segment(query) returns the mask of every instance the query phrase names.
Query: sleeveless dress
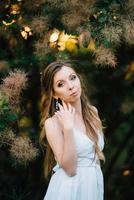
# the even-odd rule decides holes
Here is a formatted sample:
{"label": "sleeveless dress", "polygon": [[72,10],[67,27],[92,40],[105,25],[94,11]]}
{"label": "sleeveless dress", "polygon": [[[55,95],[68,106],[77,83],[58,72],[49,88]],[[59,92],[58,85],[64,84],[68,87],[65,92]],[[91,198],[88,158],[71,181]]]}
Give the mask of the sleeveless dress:
{"label": "sleeveless dress", "polygon": [[[104,187],[103,182],[103,175],[101,169],[99,160],[97,154],[95,153],[94,144],[92,140],[86,135],[82,133],[82,131],[77,130],[79,129],[74,128],[74,132],[73,130],[75,142],[78,157],[77,158],[77,164],[76,175],[74,176],[68,176],[66,172],[60,167],[58,163],[56,165],[53,169],[54,173],[51,178],[48,187],[44,200],[103,200]],[[101,150],[103,150],[104,146],[104,141],[103,134],[99,132],[98,137],[98,144]]]}

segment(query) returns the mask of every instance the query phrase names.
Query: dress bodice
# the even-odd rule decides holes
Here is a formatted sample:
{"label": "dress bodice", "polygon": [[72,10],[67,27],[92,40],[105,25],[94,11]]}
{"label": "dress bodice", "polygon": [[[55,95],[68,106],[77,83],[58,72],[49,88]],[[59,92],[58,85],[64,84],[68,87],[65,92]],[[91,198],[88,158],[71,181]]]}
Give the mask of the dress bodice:
{"label": "dress bodice", "polygon": [[[78,167],[85,166],[90,166],[96,164],[99,160],[97,154],[95,152],[94,142],[86,135],[81,131],[75,128],[74,129],[74,136],[76,148],[77,154],[77,165]],[[98,131],[98,145],[101,151],[103,150],[104,146],[104,142],[103,133],[99,133]],[[57,164],[53,169],[55,171],[60,167],[58,163]]]}
{"label": "dress bodice", "polygon": [[[99,162],[99,160],[97,154],[95,152],[94,142],[86,135],[77,129],[75,127],[74,132],[74,134],[76,146],[76,147],[78,158],[77,162],[78,160],[77,166],[88,166],[94,163]],[[98,145],[101,151],[103,150],[104,146],[104,142],[103,133],[98,132]]]}
{"label": "dress bodice", "polygon": [[[94,148],[94,143],[88,136],[77,129],[75,127],[74,131],[74,135],[76,144],[76,147],[78,155],[79,156],[84,153],[94,153],[95,149]],[[103,150],[104,146],[104,140],[103,133],[99,132],[98,133],[98,145],[101,151]]]}

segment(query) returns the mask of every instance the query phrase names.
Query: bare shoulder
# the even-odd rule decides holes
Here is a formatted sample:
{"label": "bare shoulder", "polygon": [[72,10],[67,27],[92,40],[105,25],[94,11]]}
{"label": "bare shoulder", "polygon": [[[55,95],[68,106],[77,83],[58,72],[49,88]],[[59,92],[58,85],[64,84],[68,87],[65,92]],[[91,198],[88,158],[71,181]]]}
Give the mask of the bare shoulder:
{"label": "bare shoulder", "polygon": [[61,130],[61,129],[60,125],[56,116],[53,116],[51,117],[47,119],[46,118],[45,125],[45,129],[56,129]]}
{"label": "bare shoulder", "polygon": [[58,120],[56,116],[53,116],[47,119],[46,120],[44,125],[46,133],[46,138],[47,136],[48,141],[52,138],[58,137],[60,135],[61,137],[62,130]]}
{"label": "bare shoulder", "polygon": [[92,104],[91,108],[96,112],[97,115],[98,113],[98,109],[94,106]]}
{"label": "bare shoulder", "polygon": [[63,150],[63,139],[64,141],[63,137],[62,130],[58,121],[57,117],[55,116],[48,118],[45,122],[44,126],[45,126],[46,137],[50,146],[52,149],[56,159],[58,162],[59,163],[61,162],[61,158]]}

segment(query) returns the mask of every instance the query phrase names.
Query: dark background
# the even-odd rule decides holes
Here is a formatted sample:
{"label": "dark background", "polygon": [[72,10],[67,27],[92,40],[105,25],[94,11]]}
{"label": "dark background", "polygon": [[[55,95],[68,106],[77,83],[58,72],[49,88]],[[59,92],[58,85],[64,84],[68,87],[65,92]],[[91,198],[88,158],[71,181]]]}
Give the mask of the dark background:
{"label": "dark background", "polygon": [[[97,30],[93,27],[98,27],[101,32],[105,24],[109,24],[114,27],[118,25],[123,28],[122,18],[123,20],[125,15],[130,21],[133,28],[134,24],[130,6],[132,2],[127,0],[125,5],[123,1],[97,1],[99,4],[92,3],[91,7],[94,6],[94,9],[90,9],[89,16],[78,24],[70,24],[66,20],[66,24],[61,20],[63,16],[68,14],[70,20],[73,20],[73,16],[66,7],[67,5],[66,1],[61,3],[58,1],[33,1],[19,1],[1,1],[0,9],[0,80],[2,85],[2,79],[6,77],[11,70],[16,69],[24,70],[27,74],[28,78],[28,87],[22,92],[20,104],[21,111],[18,115],[17,124],[9,124],[18,136],[22,131],[26,132],[36,145],[40,152],[35,161],[31,162],[26,166],[20,165],[14,162],[9,153],[9,146],[0,145],[0,200],[42,200],[46,191],[48,183],[43,177],[43,158],[44,152],[39,143],[39,138],[40,130],[39,126],[40,116],[40,106],[41,89],[40,80],[41,76],[40,72],[51,62],[57,59],[61,59],[70,58],[76,61],[78,70],[84,77],[86,81],[88,90],[88,96],[92,104],[98,108],[99,114],[106,128],[104,131],[105,137],[105,146],[104,151],[106,158],[105,164],[101,163],[105,182],[105,200],[120,200],[133,199],[134,193],[134,172],[133,168],[134,162],[134,155],[133,146],[134,136],[133,132],[134,128],[134,94],[133,90],[134,86],[134,51],[133,40],[127,41],[125,40],[127,33],[120,37],[120,43],[106,40],[101,38],[97,34]],[[48,43],[50,32],[55,27],[60,30],[64,30],[69,34],[79,35],[85,30],[88,24],[92,25],[91,31],[92,37],[96,39],[96,47],[102,44],[107,48],[111,49],[116,57],[116,66],[114,67],[110,64],[104,63],[95,63],[94,52],[82,53],[74,54],[73,51],[69,52],[65,51],[61,52],[56,49],[50,49]],[[25,26],[30,27],[32,35],[26,32],[27,37],[25,40],[21,34]],[[80,17],[83,8],[80,10],[81,3],[74,6]],[[105,14],[101,17],[94,17],[93,12],[97,14],[98,10]],[[117,22],[110,21],[114,15],[119,18]],[[113,12],[110,10],[114,3],[117,5]],[[19,122],[23,119],[24,125],[19,126]],[[81,4],[87,6],[86,1]],[[85,27],[81,25],[85,22]],[[2,125],[2,117],[0,122]],[[16,7],[11,6],[16,4]],[[39,17],[44,17],[43,20]]]}

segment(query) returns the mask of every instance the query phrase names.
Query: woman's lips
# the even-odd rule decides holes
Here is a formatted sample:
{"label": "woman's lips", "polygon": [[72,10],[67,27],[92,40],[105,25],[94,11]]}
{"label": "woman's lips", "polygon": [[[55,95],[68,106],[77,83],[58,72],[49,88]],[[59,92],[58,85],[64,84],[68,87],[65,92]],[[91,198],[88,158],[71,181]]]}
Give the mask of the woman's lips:
{"label": "woman's lips", "polygon": [[69,96],[74,96],[78,94],[78,91],[74,92]]}

